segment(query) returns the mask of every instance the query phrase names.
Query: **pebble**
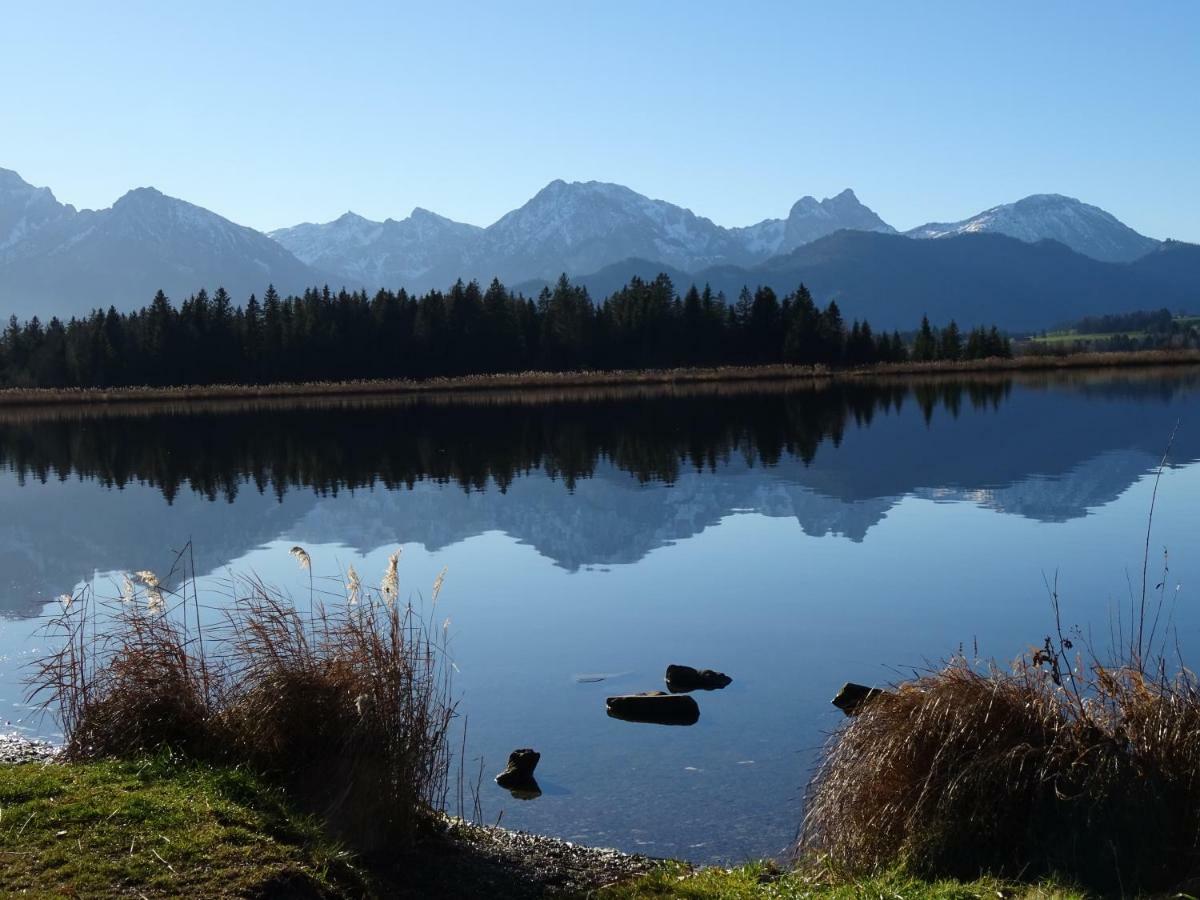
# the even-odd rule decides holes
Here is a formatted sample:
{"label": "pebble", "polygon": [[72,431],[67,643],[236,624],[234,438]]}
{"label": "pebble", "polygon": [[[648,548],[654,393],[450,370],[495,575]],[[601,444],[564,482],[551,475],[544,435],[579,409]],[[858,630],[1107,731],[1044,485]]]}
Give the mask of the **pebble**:
{"label": "pebble", "polygon": [[646,856],[597,847],[525,832],[468,824],[456,819],[447,819],[447,830],[452,837],[471,846],[473,855],[489,857],[494,865],[509,871],[512,878],[509,889],[495,892],[496,897],[525,896],[519,891],[514,892],[510,889],[519,883],[532,890],[531,896],[571,896],[648,872],[661,862]]}
{"label": "pebble", "polygon": [[61,748],[50,743],[26,738],[16,734],[0,735],[0,764],[12,764],[34,762],[51,762],[59,755]]}

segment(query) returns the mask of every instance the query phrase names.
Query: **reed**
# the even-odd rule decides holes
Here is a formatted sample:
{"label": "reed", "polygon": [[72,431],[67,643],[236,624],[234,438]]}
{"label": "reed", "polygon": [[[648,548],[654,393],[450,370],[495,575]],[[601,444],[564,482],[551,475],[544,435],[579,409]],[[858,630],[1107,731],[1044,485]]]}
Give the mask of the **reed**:
{"label": "reed", "polygon": [[[168,750],[192,759],[225,765],[244,765],[278,783],[306,809],[321,816],[337,835],[364,853],[411,844],[433,812],[445,809],[450,786],[451,756],[449,734],[455,714],[445,629],[434,629],[408,604],[397,604],[395,561],[391,559],[381,581],[390,593],[365,587],[355,574],[350,593],[340,597],[310,586],[310,603],[300,612],[289,596],[253,576],[233,576],[227,584],[227,601],[215,612],[201,601],[193,571],[178,579],[139,572],[115,600],[98,599],[89,587],[70,600],[50,626],[59,649],[38,662],[30,677],[30,697],[57,714],[63,726],[67,759],[138,758]],[[310,566],[309,554],[297,547],[292,553]]]}
{"label": "reed", "polygon": [[[1131,595],[1128,619],[1118,617],[1104,662],[1090,644],[1081,652],[1062,629],[1057,586],[1049,586],[1056,631],[1010,667],[973,664],[961,656],[873,698],[831,738],[809,789],[797,849],[800,858],[852,874],[880,872],[899,865],[924,876],[974,878],[983,874],[1021,879],[1058,877],[1102,893],[1126,895],[1175,890],[1192,894],[1200,880],[1200,681],[1185,667],[1171,636],[1166,560],[1158,587],[1148,589],[1145,567],[1140,596]],[[1152,500],[1144,556],[1148,567]]]}
{"label": "reed", "polygon": [[875,872],[902,863],[923,875],[973,878],[983,874],[1021,878],[1063,876],[1100,891],[1155,891],[1172,887],[1200,872],[1200,693],[1193,677],[1151,678],[1133,668],[1096,669],[1076,695],[1028,660],[1009,671],[979,670],[959,659],[874,701],[836,737],[810,789],[800,843],[802,851],[849,872]]}

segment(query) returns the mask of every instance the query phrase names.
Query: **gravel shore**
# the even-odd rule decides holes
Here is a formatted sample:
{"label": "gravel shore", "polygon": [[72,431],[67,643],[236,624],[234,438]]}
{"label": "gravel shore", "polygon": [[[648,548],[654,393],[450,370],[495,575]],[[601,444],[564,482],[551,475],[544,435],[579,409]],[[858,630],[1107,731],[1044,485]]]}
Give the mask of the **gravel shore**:
{"label": "gravel shore", "polygon": [[498,900],[525,900],[529,898],[581,896],[594,889],[646,873],[660,864],[660,860],[610,849],[585,846],[554,838],[496,827],[483,827],[447,819],[444,848],[432,850],[434,856],[446,854],[452,859],[438,860],[449,864],[428,867],[435,872],[453,871],[452,882],[424,885],[440,897],[486,897]]}
{"label": "gravel shore", "polygon": [[16,734],[0,735],[0,764],[6,764],[53,761],[58,755],[61,748],[47,742],[30,739]]}

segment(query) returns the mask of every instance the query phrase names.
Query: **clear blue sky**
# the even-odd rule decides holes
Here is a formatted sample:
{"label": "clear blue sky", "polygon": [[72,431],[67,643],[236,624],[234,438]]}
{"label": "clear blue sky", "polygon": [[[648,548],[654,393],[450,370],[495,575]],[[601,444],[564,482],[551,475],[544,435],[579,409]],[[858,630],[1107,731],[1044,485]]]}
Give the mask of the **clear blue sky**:
{"label": "clear blue sky", "polygon": [[486,225],[554,179],[616,181],[732,226],[783,215],[803,193],[824,197],[848,186],[896,227],[957,218],[1035,192],[1061,192],[1102,206],[1146,234],[1200,241],[1200,2],[827,2],[513,2],[495,3],[119,2],[7,3],[0,16],[0,163],[80,207],[104,207],[133,186],[152,185],[260,229],[332,218],[349,208],[373,218],[403,217],[417,204],[460,220]]}

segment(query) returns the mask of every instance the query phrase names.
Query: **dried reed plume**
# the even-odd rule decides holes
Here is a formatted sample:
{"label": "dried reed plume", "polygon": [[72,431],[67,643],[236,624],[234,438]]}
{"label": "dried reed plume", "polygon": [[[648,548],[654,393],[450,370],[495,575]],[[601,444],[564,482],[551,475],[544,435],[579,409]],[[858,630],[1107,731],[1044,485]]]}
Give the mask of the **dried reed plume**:
{"label": "dried reed plume", "polygon": [[398,565],[401,552],[399,549],[388,556],[388,564],[381,582],[380,592],[384,600],[390,605],[394,604],[398,597],[399,590]]}
{"label": "dried reed plume", "polygon": [[447,568],[443,567],[436,578],[433,585],[431,595],[431,601],[435,606],[447,573]]}
{"label": "dried reed plume", "polygon": [[[67,758],[132,757],[166,748],[193,758],[228,764],[245,764],[274,779],[358,849],[368,851],[412,840],[428,812],[446,806],[451,758],[448,735],[455,712],[444,632],[428,626],[415,611],[363,586],[352,568],[348,574],[349,597],[301,616],[288,597],[254,577],[231,577],[219,625],[203,625],[193,571],[174,590],[148,572],[138,572],[128,586],[150,598],[147,603],[97,600],[88,589],[64,605],[52,628],[63,638],[62,649],[40,661],[30,679],[30,698],[57,712],[65,732]],[[308,554],[296,547],[291,554],[311,566]]]}

